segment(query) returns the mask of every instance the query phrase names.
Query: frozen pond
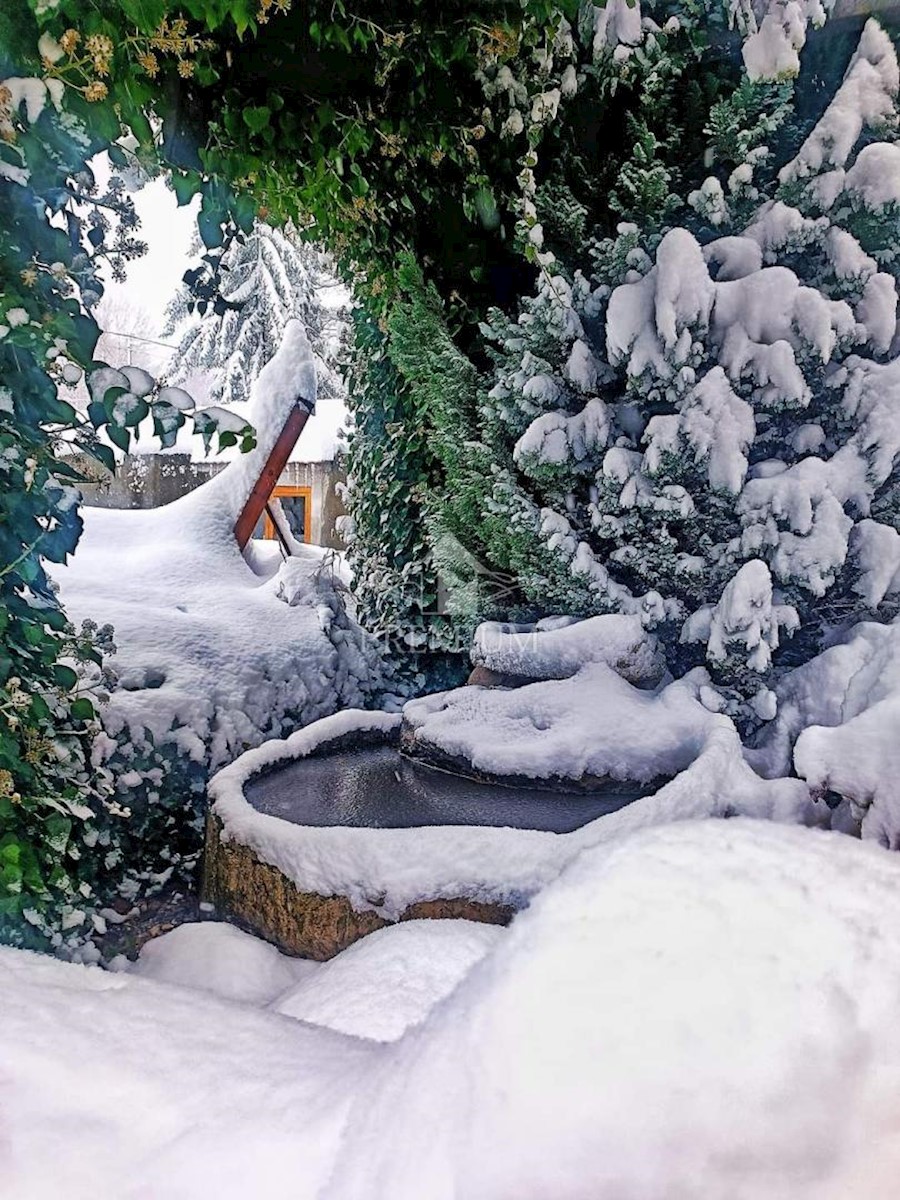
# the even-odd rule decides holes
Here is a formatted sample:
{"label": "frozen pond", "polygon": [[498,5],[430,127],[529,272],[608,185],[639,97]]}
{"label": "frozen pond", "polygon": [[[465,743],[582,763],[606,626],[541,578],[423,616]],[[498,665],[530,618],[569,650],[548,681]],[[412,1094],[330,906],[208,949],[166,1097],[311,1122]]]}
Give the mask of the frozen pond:
{"label": "frozen pond", "polygon": [[391,745],[307,757],[249,781],[244,787],[246,799],[256,810],[300,825],[399,828],[433,825],[466,825],[501,826],[566,833],[621,808],[646,792],[638,786],[623,784],[619,790],[577,794],[549,790],[483,783],[416,764],[401,756]]}

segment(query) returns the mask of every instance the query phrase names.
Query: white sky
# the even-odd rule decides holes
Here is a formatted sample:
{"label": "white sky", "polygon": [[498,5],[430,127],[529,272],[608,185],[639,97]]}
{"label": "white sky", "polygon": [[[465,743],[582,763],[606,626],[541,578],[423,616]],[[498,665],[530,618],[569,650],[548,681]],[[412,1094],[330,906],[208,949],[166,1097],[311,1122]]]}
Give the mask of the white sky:
{"label": "white sky", "polygon": [[[107,282],[103,305],[111,310],[133,308],[143,317],[147,327],[142,335],[152,338],[161,337],[165,308],[177,290],[184,273],[193,263],[190,250],[200,198],[195,198],[190,204],[179,208],[174,193],[162,175],[132,194],[141,224],[136,236],[148,244],[147,255],[126,264],[127,277],[124,283],[117,283],[105,272]],[[92,161],[91,166],[101,187],[105,184],[111,170],[107,156],[100,155]],[[138,332],[130,326],[127,332]]]}
{"label": "white sky", "polygon": [[[111,362],[132,362],[158,375],[164,372],[172,352],[162,347],[144,344],[129,338],[111,336],[117,332],[176,344],[177,335],[163,336],[166,306],[177,291],[185,271],[199,260],[191,251],[199,198],[180,208],[164,177],[159,177],[132,194],[141,224],[135,235],[149,245],[145,256],[126,264],[126,280],[117,284],[105,270],[106,290],[96,316],[105,332],[98,347],[98,357]],[[342,399],[320,400],[316,414],[309,422],[291,457],[291,461],[320,461],[332,458],[347,418],[346,407]],[[205,457],[201,441],[183,428],[173,449],[200,458]],[[90,163],[102,188],[111,173],[109,161],[103,154]],[[197,400],[203,403],[204,380],[198,375],[186,381],[186,387]],[[325,295],[325,302],[336,306],[347,301],[348,293],[340,286]],[[136,452],[158,452],[158,444],[153,437],[142,436],[134,448]],[[223,453],[222,458],[232,457],[235,451]]]}

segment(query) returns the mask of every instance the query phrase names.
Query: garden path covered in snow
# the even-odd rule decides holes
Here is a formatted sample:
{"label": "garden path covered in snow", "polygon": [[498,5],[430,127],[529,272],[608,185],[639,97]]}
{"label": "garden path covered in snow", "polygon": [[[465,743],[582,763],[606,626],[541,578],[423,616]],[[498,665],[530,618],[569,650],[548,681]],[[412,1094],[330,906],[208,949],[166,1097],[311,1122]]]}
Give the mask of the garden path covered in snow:
{"label": "garden path covered in snow", "polygon": [[[563,1200],[833,1200],[890,1200],[900,1165],[900,1030],[895,1015],[900,982],[900,932],[893,917],[900,867],[895,855],[837,834],[736,820],[680,823],[624,838],[581,854],[505,931],[449,933],[440,921],[383,930],[323,967],[282,960],[270,948],[212,926],[197,926],[193,975],[173,936],[144,952],[137,974],[113,974],[10,949],[0,949],[0,1130],[8,1195],[49,1200],[64,1177],[72,1200],[279,1196],[299,1200],[498,1200],[540,1196]],[[386,1045],[384,1022],[417,977],[422,981],[412,1028]],[[254,972],[270,984],[245,1004],[207,994],[242,994],[241,977]],[[442,973],[433,969],[441,955],[456,965]]]}

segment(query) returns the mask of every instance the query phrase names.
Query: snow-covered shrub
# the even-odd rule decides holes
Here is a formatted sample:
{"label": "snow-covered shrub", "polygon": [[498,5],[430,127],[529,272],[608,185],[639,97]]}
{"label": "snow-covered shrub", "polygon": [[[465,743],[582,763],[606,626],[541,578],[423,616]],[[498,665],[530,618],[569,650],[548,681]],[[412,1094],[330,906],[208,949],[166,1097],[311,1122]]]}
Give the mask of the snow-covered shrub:
{"label": "snow-covered shrub", "polygon": [[774,178],[762,136],[785,118],[784,84],[772,85],[767,99],[747,81],[719,108],[710,133],[728,176],[714,176],[689,198],[695,217],[660,231],[622,224],[615,239],[599,243],[582,270],[568,271],[549,255],[536,293],[514,320],[495,312],[487,331],[496,344],[496,369],[481,414],[493,442],[511,444],[515,470],[491,479],[484,498],[515,532],[498,552],[508,557],[529,600],[543,611],[636,613],[662,637],[673,672],[704,662],[719,686],[708,701],[752,724],[775,715],[773,683],[779,667],[812,657],[836,628],[869,613],[886,620],[897,613],[897,483],[893,466],[900,447],[897,407],[895,214],[900,176],[896,105],[900,75],[892,41],[875,21],[868,22],[840,87],[797,153]]}
{"label": "snow-covered shrub", "polygon": [[[515,53],[487,48],[479,75],[485,101],[477,138],[486,147],[497,132],[510,160],[520,164],[513,190],[489,174],[472,178],[464,229],[440,225],[443,244],[455,256],[450,272],[431,256],[419,254],[420,279],[416,282],[405,255],[396,254],[390,289],[379,281],[366,301],[370,313],[355,322],[359,368],[351,382],[349,402],[357,421],[350,448],[351,555],[362,602],[361,615],[370,628],[395,632],[395,648],[413,647],[417,665],[445,660],[446,649],[464,652],[475,623],[484,616],[532,618],[540,613],[519,585],[519,575],[542,571],[541,554],[529,543],[530,511],[519,499],[517,470],[505,430],[480,416],[477,371],[487,365],[479,324],[495,302],[510,307],[530,288],[547,248],[581,254],[587,229],[613,227],[612,216],[641,216],[672,201],[681,183],[682,163],[703,158],[703,120],[734,68],[711,48],[712,22],[690,5],[644,6],[622,3],[580,6],[577,22],[555,5],[549,22],[536,19]],[[548,567],[560,611],[569,608],[571,579],[567,570]],[[495,505],[485,497],[492,487],[504,497]],[[432,618],[436,603],[447,621]]]}

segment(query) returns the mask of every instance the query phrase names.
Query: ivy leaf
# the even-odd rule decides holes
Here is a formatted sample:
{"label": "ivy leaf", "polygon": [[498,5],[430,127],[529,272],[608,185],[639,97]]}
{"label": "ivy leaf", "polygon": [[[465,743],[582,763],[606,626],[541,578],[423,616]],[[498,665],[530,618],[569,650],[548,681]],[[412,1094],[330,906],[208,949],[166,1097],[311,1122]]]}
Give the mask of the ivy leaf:
{"label": "ivy leaf", "polygon": [[157,30],[167,14],[169,7],[165,0],[120,0],[120,5],[123,12],[131,22],[144,32],[151,32]]}
{"label": "ivy leaf", "polygon": [[87,697],[79,697],[70,705],[70,712],[73,719],[79,721],[88,721],[93,719],[95,712],[92,702]]}
{"label": "ivy leaf", "polygon": [[210,249],[221,246],[224,241],[220,215],[209,211],[201,211],[198,215],[198,230],[205,246]]}
{"label": "ivy leaf", "polygon": [[199,190],[202,184],[201,176],[196,172],[189,171],[182,173],[172,173],[172,185],[175,192],[178,206],[183,206],[189,203]]}
{"label": "ivy leaf", "polygon": [[97,444],[91,448],[91,454],[96,458],[113,474],[116,466],[115,457],[110,447],[103,444]]}
{"label": "ivy leaf", "polygon": [[65,690],[70,690],[76,686],[78,679],[77,673],[70,667],[63,664],[57,663],[54,668],[54,676],[57,686]]}
{"label": "ivy leaf", "polygon": [[243,110],[243,119],[245,123],[254,134],[258,134],[269,124],[271,117],[271,109],[266,106],[251,106]]}
{"label": "ivy leaf", "polygon": [[124,419],[124,423],[126,427],[136,427],[144,420],[149,413],[150,409],[146,401],[141,399],[129,410]]}
{"label": "ivy leaf", "polygon": [[118,448],[127,453],[130,440],[128,431],[124,428],[114,425],[107,426],[107,433],[110,439]]}
{"label": "ivy leaf", "polygon": [[107,421],[107,413],[105,405],[100,401],[91,401],[87,407],[87,412],[88,418],[95,428],[101,428]]}

